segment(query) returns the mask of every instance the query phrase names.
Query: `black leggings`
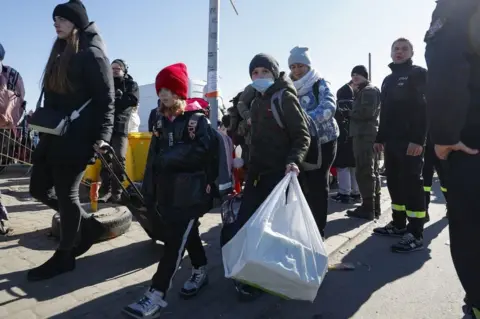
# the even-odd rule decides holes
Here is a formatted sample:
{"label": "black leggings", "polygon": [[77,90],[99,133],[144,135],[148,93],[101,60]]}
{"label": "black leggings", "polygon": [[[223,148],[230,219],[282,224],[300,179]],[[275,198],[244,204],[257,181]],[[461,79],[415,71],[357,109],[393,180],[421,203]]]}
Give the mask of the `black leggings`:
{"label": "black leggings", "polygon": [[329,185],[329,177],[330,169],[335,159],[337,150],[337,141],[335,140],[321,145],[322,165],[319,169],[305,172],[303,173],[304,177],[301,178],[303,187],[302,187],[306,198],[316,222],[322,236],[325,236],[324,232],[326,227],[328,211]]}
{"label": "black leggings", "polygon": [[87,218],[88,216],[81,206],[79,199],[79,188],[86,166],[51,165],[47,163],[33,164],[31,173],[30,186],[30,195],[35,198],[52,209],[60,213],[61,229],[61,238],[58,250],[71,250],[75,243],[79,229],[82,217]]}

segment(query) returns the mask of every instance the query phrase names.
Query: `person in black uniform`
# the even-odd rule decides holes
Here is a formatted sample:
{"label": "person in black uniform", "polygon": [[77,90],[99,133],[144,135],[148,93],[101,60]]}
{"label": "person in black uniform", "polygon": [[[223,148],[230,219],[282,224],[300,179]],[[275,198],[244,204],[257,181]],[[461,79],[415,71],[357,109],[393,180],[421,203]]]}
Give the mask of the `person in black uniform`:
{"label": "person in black uniform", "polygon": [[469,303],[472,307],[474,318],[480,319],[480,250],[478,246],[480,239],[480,208],[478,201],[480,190],[480,61],[480,36],[478,32],[480,25],[480,2],[476,0],[457,0],[455,1],[439,1],[433,13],[431,25],[425,36],[426,48],[425,56],[429,72],[427,88],[427,110],[431,139],[435,146],[435,152],[440,159],[447,159],[449,167],[448,198],[450,245],[453,262],[460,280],[467,294]]}
{"label": "person in black uniform", "polygon": [[392,202],[393,220],[385,226],[374,229],[374,234],[389,236],[402,237],[399,243],[391,247],[393,252],[409,252],[423,249],[423,227],[426,214],[422,175],[423,161],[423,154],[427,131],[426,116],[425,89],[427,72],[424,68],[414,65],[412,61],[413,47],[409,40],[401,38],[393,42],[391,54],[393,62],[389,66],[393,73],[386,77],[382,85],[380,123],[379,129],[374,147],[378,153],[384,150],[387,175],[387,184]]}
{"label": "person in black uniform", "polygon": [[[439,178],[441,190],[446,201],[448,201],[447,198],[448,193],[447,192],[448,168],[447,164],[444,160],[440,160],[436,154],[435,155],[434,145],[431,140],[427,135],[427,140],[425,150],[424,161],[424,165],[422,173],[424,184],[426,211],[426,215],[425,222],[430,221],[429,210],[429,206],[431,199],[431,193],[433,181],[433,177],[435,170]],[[447,215],[448,217],[448,210]]]}
{"label": "person in black uniform", "polygon": [[[111,63],[114,80],[115,90],[115,110],[114,127],[112,137],[110,143],[121,163],[124,168],[113,165],[114,172],[121,180],[125,179],[124,172],[126,161],[126,157],[128,146],[128,125],[134,108],[138,105],[139,97],[139,89],[137,84],[128,72],[128,66],[124,60],[120,59],[116,59]],[[100,191],[101,197],[100,201],[105,202],[110,201],[115,203],[121,200],[122,189],[115,179],[112,179],[107,168],[103,167],[100,174],[102,183]]]}

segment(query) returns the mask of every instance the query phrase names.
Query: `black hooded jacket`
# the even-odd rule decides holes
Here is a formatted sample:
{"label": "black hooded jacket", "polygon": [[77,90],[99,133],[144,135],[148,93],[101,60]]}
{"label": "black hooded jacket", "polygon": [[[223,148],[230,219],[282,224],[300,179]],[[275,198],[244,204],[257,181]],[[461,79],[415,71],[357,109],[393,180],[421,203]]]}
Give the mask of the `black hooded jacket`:
{"label": "black hooded jacket", "polygon": [[115,108],[114,131],[117,134],[128,135],[128,126],[132,112],[134,107],[138,106],[139,96],[139,90],[138,85],[128,73],[122,78],[114,78],[115,91],[120,91],[123,93],[115,98]]}
{"label": "black hooded jacket", "polygon": [[208,200],[206,189],[207,184],[213,185],[216,178],[211,159],[212,153],[218,151],[214,149],[215,134],[200,107],[186,110],[182,115],[178,116],[172,121],[162,116],[158,119],[150,145],[142,189],[148,210],[159,210],[165,219],[188,219],[198,217],[206,212],[206,207]]}
{"label": "black hooded jacket", "polygon": [[87,100],[91,99],[90,103],[80,114],[79,118],[73,121],[64,136],[58,136],[43,134],[33,155],[33,162],[47,162],[51,164],[76,165],[86,165],[91,162],[94,157],[94,151],[93,146],[97,140],[110,141],[113,129],[114,113],[114,88],[112,72],[109,61],[106,56],[104,43],[95,24],[91,23],[87,28],[80,33],[79,52],[73,56],[68,71],[68,77],[73,87],[72,91],[64,94],[51,91],[45,89],[44,98],[44,107],[53,109],[59,112],[63,112],[67,116],[82,106]]}

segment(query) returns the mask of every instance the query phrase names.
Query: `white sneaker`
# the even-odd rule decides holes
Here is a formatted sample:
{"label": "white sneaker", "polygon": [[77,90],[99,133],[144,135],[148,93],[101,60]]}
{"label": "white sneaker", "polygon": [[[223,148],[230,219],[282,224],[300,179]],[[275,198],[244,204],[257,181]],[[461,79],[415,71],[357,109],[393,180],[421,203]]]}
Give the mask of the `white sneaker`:
{"label": "white sneaker", "polygon": [[193,268],[191,277],[186,281],[183,287],[180,292],[181,296],[185,298],[196,296],[202,288],[208,284],[208,278],[206,270],[204,266],[197,269]]}
{"label": "white sneaker", "polygon": [[163,293],[152,288],[150,288],[139,301],[131,304],[123,309],[122,312],[126,315],[131,318],[144,319],[152,319],[159,318],[161,314],[168,304],[164,299],[164,295]]}

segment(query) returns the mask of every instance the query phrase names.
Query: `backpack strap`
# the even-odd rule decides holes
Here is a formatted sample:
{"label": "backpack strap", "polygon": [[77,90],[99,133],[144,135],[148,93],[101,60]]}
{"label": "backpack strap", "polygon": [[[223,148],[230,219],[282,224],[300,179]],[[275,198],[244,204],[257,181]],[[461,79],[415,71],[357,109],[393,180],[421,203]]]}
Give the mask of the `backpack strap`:
{"label": "backpack strap", "polygon": [[285,126],[282,120],[283,114],[283,96],[285,89],[283,89],[274,93],[271,98],[271,111],[273,116],[279,127],[280,127],[285,130]]}
{"label": "backpack strap", "polygon": [[187,124],[187,128],[189,136],[192,139],[190,140],[194,140],[196,136],[196,132],[198,125],[199,120],[203,117],[205,117],[205,114],[196,112],[198,113],[194,113],[190,118]]}
{"label": "backpack strap", "polygon": [[319,95],[320,91],[319,86],[320,88],[320,83],[321,79],[320,79],[314,83],[312,87],[312,91],[317,105],[318,105],[320,101],[319,100]]}
{"label": "backpack strap", "polygon": [[2,69],[2,73],[6,73],[7,83],[7,89],[15,92],[16,85],[18,81],[19,77],[19,73],[14,69],[10,67],[3,66]]}

